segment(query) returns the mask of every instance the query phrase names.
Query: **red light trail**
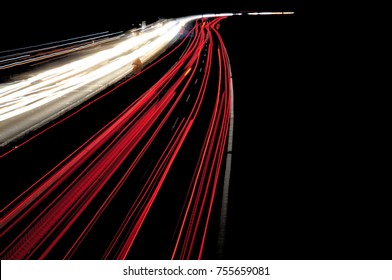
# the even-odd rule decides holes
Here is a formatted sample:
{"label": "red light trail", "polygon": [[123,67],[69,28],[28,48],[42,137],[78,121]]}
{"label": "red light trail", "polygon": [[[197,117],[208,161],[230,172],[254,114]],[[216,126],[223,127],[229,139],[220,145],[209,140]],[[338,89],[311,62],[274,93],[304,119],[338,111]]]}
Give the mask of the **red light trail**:
{"label": "red light trail", "polygon": [[[182,46],[184,51],[174,65],[152,86],[96,133],[3,208],[1,222],[1,259],[50,259],[53,254],[63,259],[78,258],[78,253],[87,239],[95,239],[104,244],[104,250],[90,257],[97,259],[128,259],[144,227],[164,188],[183,188],[174,199],[181,202],[182,210],[177,213],[177,217],[161,217],[175,220],[176,227],[171,230],[172,240],[167,241],[166,259],[202,259],[209,230],[212,210],[216,202],[218,189],[221,188],[222,166],[226,152],[232,102],[231,95],[229,60],[217,28],[224,17],[217,17],[210,20],[197,19],[189,32],[174,49],[106,93],[82,106],[72,114],[58,120],[48,128],[30,136],[23,145],[38,138],[66,120],[73,117],[105,96],[111,94],[150,68],[156,67]],[[169,179],[182,171],[177,166],[186,164],[178,161],[186,147],[191,143],[200,143],[192,147],[194,160],[188,162],[186,167],[193,174],[186,184],[173,185]],[[110,223],[103,219],[108,215],[122,215],[121,221],[106,225],[111,239],[100,240],[95,230],[99,223]],[[146,171],[142,181],[132,180],[140,170]],[[131,193],[127,199],[128,203],[119,205],[116,201]],[[12,150],[3,154],[1,158],[12,157]],[[116,204],[122,211],[115,213],[111,209]],[[154,154],[155,158],[149,161],[153,149],[160,152]],[[191,142],[194,135],[202,140]],[[147,161],[151,162],[149,169],[144,167]]]}

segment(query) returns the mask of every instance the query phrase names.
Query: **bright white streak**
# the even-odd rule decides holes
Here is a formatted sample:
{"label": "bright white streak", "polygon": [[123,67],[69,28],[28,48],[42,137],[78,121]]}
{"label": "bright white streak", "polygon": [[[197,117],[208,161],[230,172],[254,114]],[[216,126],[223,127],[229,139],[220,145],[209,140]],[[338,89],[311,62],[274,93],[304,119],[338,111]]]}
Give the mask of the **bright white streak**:
{"label": "bright white streak", "polygon": [[80,87],[96,80],[131,63],[136,59],[144,55],[146,60],[153,56],[153,50],[157,51],[164,46],[177,35],[181,28],[182,21],[170,21],[160,27],[133,37],[119,43],[112,48],[94,54],[87,57],[40,73],[26,80],[11,83],[1,86],[0,91],[0,122],[39,107]]}

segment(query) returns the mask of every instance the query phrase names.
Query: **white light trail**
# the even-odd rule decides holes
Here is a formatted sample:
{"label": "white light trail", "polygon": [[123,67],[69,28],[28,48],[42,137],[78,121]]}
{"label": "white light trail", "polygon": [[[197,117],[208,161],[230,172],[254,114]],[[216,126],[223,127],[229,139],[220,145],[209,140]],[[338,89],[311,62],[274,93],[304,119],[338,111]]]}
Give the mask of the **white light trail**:
{"label": "white light trail", "polygon": [[281,15],[294,14],[294,12],[249,12],[248,15]]}
{"label": "white light trail", "polygon": [[85,85],[93,82],[123,67],[131,67],[132,63],[135,59],[140,58],[142,62],[146,61],[161,49],[165,47],[179,32],[184,22],[174,21],[168,21],[167,23],[150,30],[122,40],[113,47],[93,54],[89,56],[63,65],[52,69],[37,73],[30,78],[16,82],[0,85],[0,122],[37,108],[71,92]]}

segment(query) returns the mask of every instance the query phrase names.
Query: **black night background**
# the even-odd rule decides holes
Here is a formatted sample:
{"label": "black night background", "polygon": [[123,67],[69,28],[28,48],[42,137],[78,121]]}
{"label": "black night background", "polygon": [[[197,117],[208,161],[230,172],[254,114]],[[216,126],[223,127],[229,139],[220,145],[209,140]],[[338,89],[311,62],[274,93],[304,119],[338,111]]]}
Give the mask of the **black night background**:
{"label": "black night background", "polygon": [[[374,195],[366,192],[372,188],[370,176],[358,169],[357,155],[346,128],[347,121],[339,106],[324,89],[324,85],[315,82],[319,75],[326,74],[314,66],[316,61],[323,61],[322,53],[317,51],[309,29],[311,24],[303,1],[238,1],[234,3],[210,1],[155,2],[143,1],[114,1],[105,2],[57,1],[42,3],[34,1],[21,4],[13,3],[4,6],[7,16],[0,19],[1,31],[0,51],[55,41],[103,31],[121,31],[134,28],[144,20],[149,24],[161,18],[172,18],[204,13],[267,11],[293,11],[295,15],[281,16],[243,16],[229,17],[221,22],[220,31],[229,55],[233,77],[235,114],[232,170],[224,259],[390,259],[390,254],[382,249],[391,247],[387,237],[386,221],[382,219],[386,210],[384,204],[374,206]],[[361,184],[365,184],[365,191],[360,190]]]}

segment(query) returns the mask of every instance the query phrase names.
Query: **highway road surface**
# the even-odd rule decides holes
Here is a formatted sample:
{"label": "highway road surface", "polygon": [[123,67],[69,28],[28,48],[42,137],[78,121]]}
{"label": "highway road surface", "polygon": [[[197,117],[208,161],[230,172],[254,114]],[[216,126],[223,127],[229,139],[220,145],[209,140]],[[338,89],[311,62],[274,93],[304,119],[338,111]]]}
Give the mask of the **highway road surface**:
{"label": "highway road surface", "polygon": [[[2,240],[1,259],[124,259],[135,258],[202,259],[208,238],[211,218],[221,203],[221,194],[225,180],[225,167],[232,118],[232,90],[230,66],[227,53],[218,31],[220,21],[227,16],[199,17],[164,21],[133,34],[123,34],[108,42],[88,47],[39,67],[39,71],[17,74],[21,79],[2,84],[2,140],[4,144],[15,137],[22,138],[18,145],[11,145],[2,155],[2,160],[12,162],[13,157],[38,141],[48,141],[55,146],[56,140],[43,140],[55,130],[97,105],[126,92],[132,98],[107,121],[77,144],[74,149],[28,185],[22,187],[2,202],[1,236]],[[161,73],[154,83],[145,86],[149,71]],[[67,142],[73,142],[72,127],[67,132]],[[45,146],[39,154],[50,153],[50,145]],[[134,93],[127,92],[135,84]],[[50,126],[42,124],[51,121]],[[216,240],[217,233],[211,235]],[[33,131],[25,132],[34,126]]]}
{"label": "highway road surface", "polygon": [[[144,28],[116,34],[99,34],[46,48],[37,48],[24,53],[16,52],[2,58],[0,66],[9,73],[0,86],[0,123],[1,157],[8,182],[1,195],[1,259],[202,259],[217,255],[224,245],[230,175],[234,115],[232,78],[228,54],[219,32],[220,23],[233,14],[213,14],[161,20]],[[21,176],[12,176],[16,170]]]}

